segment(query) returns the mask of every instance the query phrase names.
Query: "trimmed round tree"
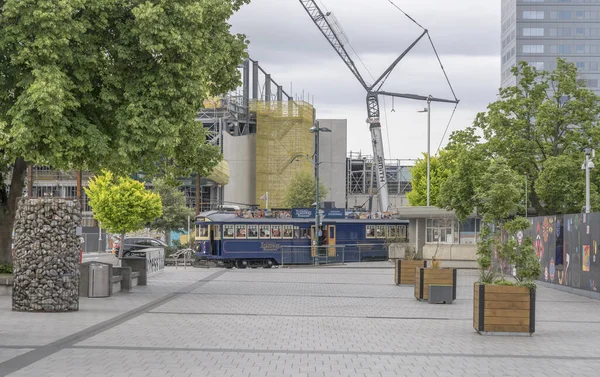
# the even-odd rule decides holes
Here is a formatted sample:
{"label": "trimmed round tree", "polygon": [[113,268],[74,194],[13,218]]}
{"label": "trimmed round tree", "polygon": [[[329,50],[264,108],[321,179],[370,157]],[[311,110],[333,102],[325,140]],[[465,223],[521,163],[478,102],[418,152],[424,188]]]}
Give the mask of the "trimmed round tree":
{"label": "trimmed round tree", "polygon": [[123,255],[123,241],[126,233],[141,229],[152,221],[161,216],[162,212],[161,196],[146,189],[142,183],[127,177],[117,177],[107,170],[89,181],[89,187],[85,189],[95,219],[101,222],[103,226],[107,231],[121,235],[119,258]]}

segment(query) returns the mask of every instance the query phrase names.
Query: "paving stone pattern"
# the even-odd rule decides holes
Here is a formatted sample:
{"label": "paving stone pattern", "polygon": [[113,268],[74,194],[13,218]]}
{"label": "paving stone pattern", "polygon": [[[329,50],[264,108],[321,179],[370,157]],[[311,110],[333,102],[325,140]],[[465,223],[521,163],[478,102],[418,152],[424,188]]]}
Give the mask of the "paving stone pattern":
{"label": "paving stone pattern", "polygon": [[[79,313],[15,315],[10,311],[10,301],[0,297],[0,376],[195,376],[282,376],[286,377],[339,376],[526,376],[598,376],[600,357],[595,351],[600,339],[600,302],[548,288],[538,287],[536,334],[532,337],[506,336],[480,336],[472,328],[472,284],[477,278],[476,271],[460,270],[458,274],[458,300],[452,305],[432,305],[414,300],[412,287],[393,285],[393,269],[320,268],[227,270],[169,269],[150,280],[150,285],[109,299],[82,299]],[[85,330],[100,323],[106,324],[97,331]],[[3,373],[3,367],[11,368],[11,374]]]}

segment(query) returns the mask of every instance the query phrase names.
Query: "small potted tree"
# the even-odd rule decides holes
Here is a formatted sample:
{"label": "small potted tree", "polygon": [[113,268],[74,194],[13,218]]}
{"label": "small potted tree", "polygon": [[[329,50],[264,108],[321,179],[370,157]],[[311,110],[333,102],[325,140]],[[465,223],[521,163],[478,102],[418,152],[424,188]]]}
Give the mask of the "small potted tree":
{"label": "small potted tree", "polygon": [[[486,172],[482,176],[481,185],[476,188],[475,193],[483,215],[483,225],[480,234],[477,253],[480,270],[480,280],[474,284],[473,323],[475,330],[481,334],[492,333],[527,333],[531,335],[535,332],[535,279],[541,275],[541,267],[533,248],[531,238],[522,238],[522,234],[531,224],[526,218],[516,216],[524,210],[520,204],[521,198],[522,178],[510,168],[504,160],[497,159],[490,162]],[[507,278],[506,272],[513,264],[516,268],[515,280]]]}
{"label": "small potted tree", "polygon": [[[427,268],[427,265],[418,267],[414,272],[415,276],[415,282],[414,295],[417,300],[424,301],[428,301],[429,297],[429,289],[430,285],[443,286],[452,286],[452,300],[456,300],[456,294],[457,270],[454,268],[440,268],[440,262],[437,258],[437,254],[440,246],[440,241],[437,237],[437,247],[431,261],[430,268]],[[439,221],[447,221],[450,219],[439,219]]]}
{"label": "small potted tree", "polygon": [[422,259],[416,252],[414,246],[404,242],[402,244],[404,248],[404,259],[395,259],[395,272],[394,276],[396,285],[407,284],[415,284],[415,269],[421,267],[427,267],[427,261]]}
{"label": "small potted tree", "polygon": [[[526,218],[516,218],[503,223],[501,227],[493,228],[489,225],[484,226],[481,233],[481,240],[478,244],[478,262],[480,269],[480,279],[474,286],[474,310],[473,325],[476,331],[481,334],[492,333],[526,333],[533,334],[535,330],[535,293],[536,287],[534,280],[541,275],[541,266],[529,237],[524,238],[517,236],[531,225]],[[506,269],[513,265],[516,269],[515,282],[506,278]]]}

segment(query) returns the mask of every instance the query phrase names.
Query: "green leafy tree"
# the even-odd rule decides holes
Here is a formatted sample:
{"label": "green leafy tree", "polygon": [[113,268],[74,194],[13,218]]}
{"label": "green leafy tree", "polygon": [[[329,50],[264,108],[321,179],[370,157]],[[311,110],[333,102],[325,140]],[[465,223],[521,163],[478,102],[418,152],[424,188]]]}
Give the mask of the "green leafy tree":
{"label": "green leafy tree", "polygon": [[445,208],[453,210],[461,221],[464,221],[474,210],[479,204],[475,190],[481,183],[482,177],[482,173],[486,171],[489,161],[488,155],[485,149],[485,145],[480,143],[480,138],[477,136],[475,128],[471,127],[464,130],[458,131],[453,133],[440,162],[449,171],[447,179],[441,184],[439,195],[439,206]]}
{"label": "green leafy tree", "polygon": [[[516,174],[527,178],[527,205],[533,207],[538,215],[579,212],[585,200],[585,173],[579,168],[584,159],[583,149],[597,145],[600,141],[600,128],[596,117],[600,110],[600,97],[584,86],[577,76],[577,71],[574,65],[558,58],[556,70],[552,72],[538,71],[524,62],[513,68],[513,74],[519,77],[519,84],[501,89],[499,100],[489,105],[487,112],[478,114],[472,127],[453,133],[441,163],[451,172],[440,188],[440,203],[442,207],[453,210],[461,220],[475,209],[480,210],[481,203],[475,195],[477,188],[485,184],[483,174],[490,163],[499,158]],[[593,170],[591,189],[592,207],[600,206],[600,173]],[[525,182],[519,189],[525,194]]]}
{"label": "green leafy tree", "polygon": [[[574,64],[558,59],[556,68],[553,72],[539,71],[522,61],[512,71],[519,79],[519,83],[515,86],[500,89],[500,99],[488,106],[488,111],[477,115],[474,126],[483,133],[486,140],[486,148],[490,156],[500,156],[505,158],[510,168],[522,175],[527,175],[530,182],[529,201],[539,215],[569,211],[583,198],[584,190],[578,191],[573,199],[572,183],[584,181],[584,174],[580,169],[559,171],[556,166],[572,165],[572,161],[583,161],[582,153],[585,148],[596,146],[600,141],[600,129],[596,115],[600,112],[600,97],[584,86],[583,82],[579,80],[577,70]],[[567,206],[554,202],[561,197],[569,197]],[[547,184],[549,178],[553,178],[557,187],[550,189]],[[553,171],[542,174],[547,166]],[[593,193],[597,194],[597,189],[593,186]]]}
{"label": "green leafy tree", "polygon": [[[484,223],[477,249],[478,261],[480,269],[480,282],[490,284],[512,284],[504,278],[506,266],[498,265],[503,262],[507,265],[516,264],[518,283],[534,287],[533,280],[537,278],[541,270],[541,266],[535,255],[531,240],[528,236],[521,245],[517,241],[517,232],[526,230],[530,225],[528,219],[517,216],[523,209],[521,203],[522,189],[524,178],[510,169],[505,159],[499,158],[490,163],[481,180],[481,184],[475,189],[475,194]],[[501,277],[497,280],[498,271]],[[497,262],[495,267],[493,261]]]}
{"label": "green leafy tree", "polygon": [[160,196],[162,205],[162,215],[153,221],[150,225],[150,229],[156,229],[163,232],[165,235],[166,244],[170,245],[170,232],[186,229],[188,216],[193,219],[194,214],[192,210],[186,206],[185,197],[184,193],[165,179],[156,179],[152,181],[153,187],[152,191]]}
{"label": "green leafy tree", "polygon": [[[301,173],[296,174],[288,186],[285,195],[285,205],[290,208],[310,208],[315,201],[316,197],[316,183],[313,175],[309,173]],[[319,187],[319,192],[320,202],[327,195],[328,191],[320,182]]]}
{"label": "green leafy tree", "polygon": [[[537,193],[545,205],[548,213],[576,213],[580,211],[585,204],[585,172],[580,169],[584,156],[583,154],[563,155],[556,157],[549,157],[543,164],[543,168],[538,177],[536,184]],[[600,198],[598,194],[598,187],[596,183],[592,181],[590,185],[591,197],[591,204],[593,208],[600,208]]]}
{"label": "green leafy tree", "polygon": [[88,181],[90,186],[84,189],[89,199],[89,204],[94,214],[94,218],[102,223],[102,225],[107,231],[121,235],[119,257],[123,256],[123,243],[126,233],[135,231],[143,228],[150,222],[162,215],[161,197],[157,194],[145,189],[144,184],[128,177],[116,177],[108,170]]}
{"label": "green leafy tree", "polygon": [[[427,206],[427,154],[423,153],[423,158],[418,160],[415,165],[411,170],[411,182],[412,190],[406,195],[411,206]],[[430,206],[440,206],[440,187],[447,178],[449,173],[447,166],[442,164],[442,157],[435,156],[431,156],[430,161]]]}
{"label": "green leafy tree", "polygon": [[239,85],[240,74],[236,67],[242,62],[247,45],[244,35],[231,35],[228,19],[248,0],[153,0],[149,1],[79,0],[58,2],[49,0],[3,0],[0,11],[0,263],[11,262],[11,235],[18,197],[22,195],[27,164],[39,164],[63,170],[79,169],[97,172],[105,168],[121,175],[141,170],[148,174],[185,175],[212,169],[221,157],[216,148],[205,145],[205,130],[194,118],[207,97],[225,93]]}

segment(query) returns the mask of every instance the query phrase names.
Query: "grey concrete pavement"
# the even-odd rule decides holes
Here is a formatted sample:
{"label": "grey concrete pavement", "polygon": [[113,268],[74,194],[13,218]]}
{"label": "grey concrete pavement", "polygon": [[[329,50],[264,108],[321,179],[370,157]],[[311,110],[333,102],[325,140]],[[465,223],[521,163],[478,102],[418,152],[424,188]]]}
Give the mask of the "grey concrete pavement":
{"label": "grey concrete pavement", "polygon": [[538,288],[536,333],[533,337],[481,336],[472,329],[472,285],[477,277],[476,271],[461,270],[458,275],[458,298],[454,305],[432,305],[414,300],[412,287],[393,285],[393,270],[388,268],[318,268],[309,269],[255,269],[239,270],[170,268],[150,280],[150,285],[106,299],[82,299],[80,313],[32,314],[10,312],[9,299],[0,298],[0,376],[201,376],[362,376],[584,376],[598,376],[600,356],[594,351],[600,340],[600,302],[547,288]]}

